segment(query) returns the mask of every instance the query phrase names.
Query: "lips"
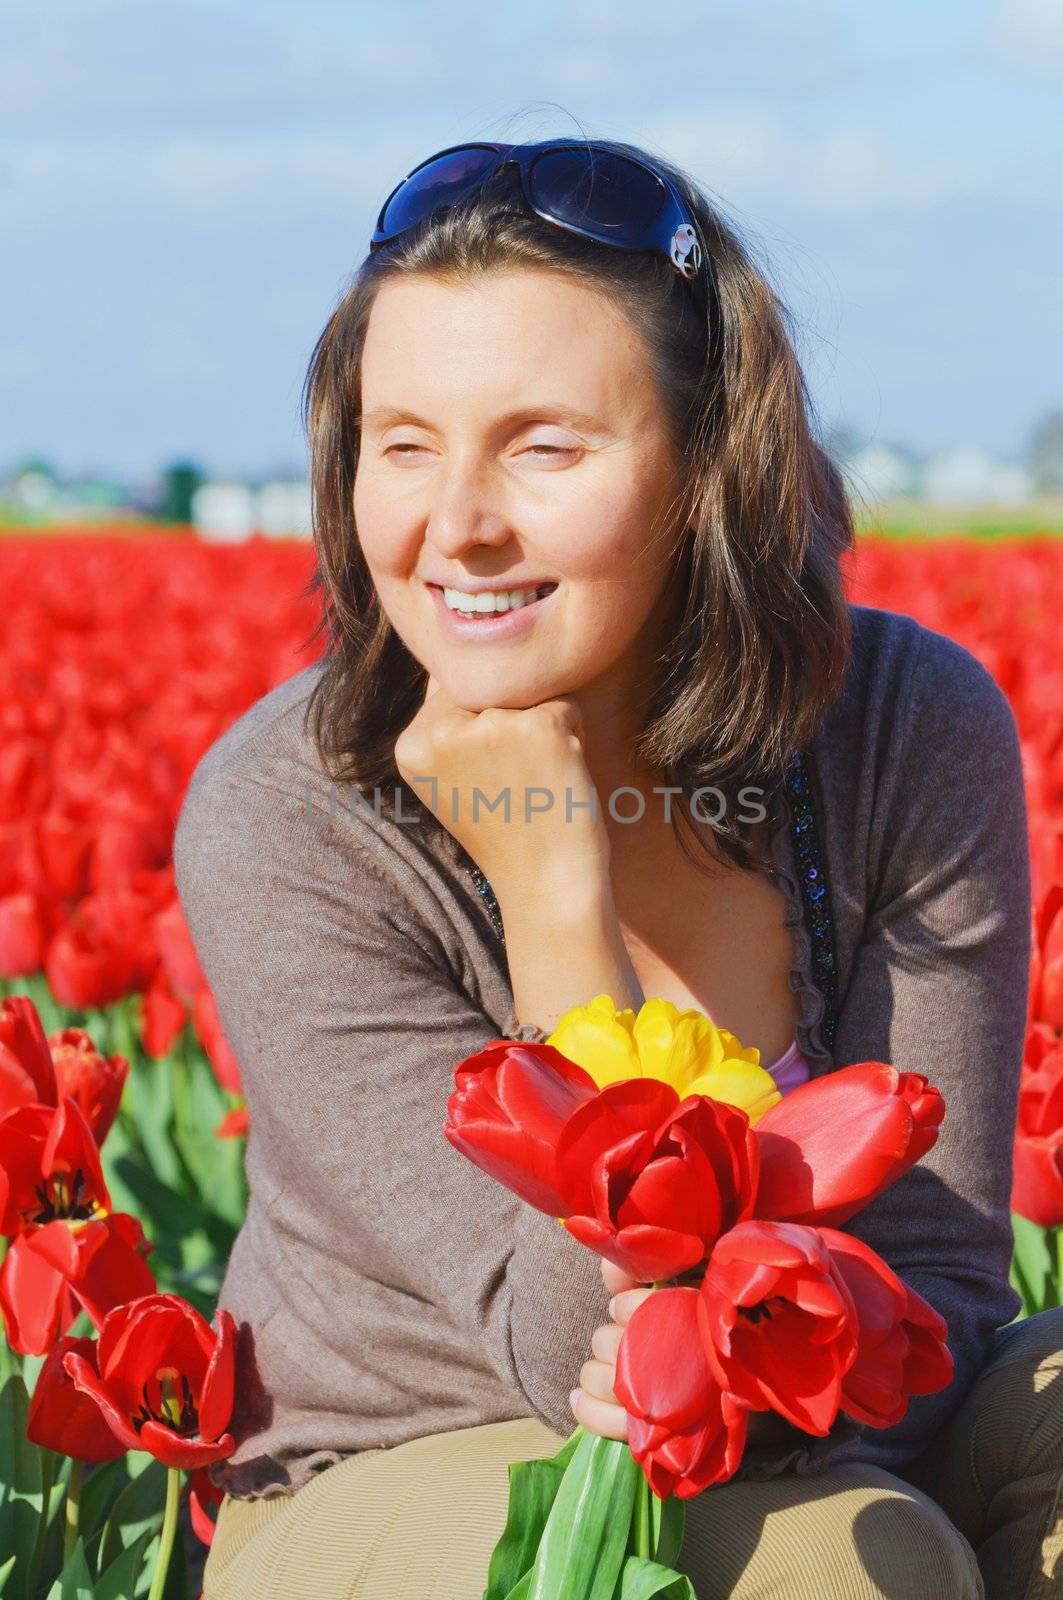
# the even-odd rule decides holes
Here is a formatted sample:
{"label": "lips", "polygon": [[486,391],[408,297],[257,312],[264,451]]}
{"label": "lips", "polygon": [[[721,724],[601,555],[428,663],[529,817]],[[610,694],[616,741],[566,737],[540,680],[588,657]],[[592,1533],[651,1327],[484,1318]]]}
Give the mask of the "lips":
{"label": "lips", "polygon": [[463,613],[448,607],[441,585],[426,584],[438,619],[447,634],[455,639],[487,641],[507,639],[524,633],[535,625],[536,619],[546,610],[559,586],[555,582],[542,586],[546,593],[513,609]]}

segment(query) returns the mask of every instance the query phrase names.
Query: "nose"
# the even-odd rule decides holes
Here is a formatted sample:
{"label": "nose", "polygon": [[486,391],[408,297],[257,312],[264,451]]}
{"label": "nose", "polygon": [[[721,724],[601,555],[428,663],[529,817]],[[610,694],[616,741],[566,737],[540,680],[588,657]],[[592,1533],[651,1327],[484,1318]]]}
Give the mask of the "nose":
{"label": "nose", "polygon": [[476,545],[504,547],[512,537],[512,529],[503,507],[495,498],[489,477],[472,465],[463,466],[455,459],[436,477],[424,536],[445,558],[454,559]]}

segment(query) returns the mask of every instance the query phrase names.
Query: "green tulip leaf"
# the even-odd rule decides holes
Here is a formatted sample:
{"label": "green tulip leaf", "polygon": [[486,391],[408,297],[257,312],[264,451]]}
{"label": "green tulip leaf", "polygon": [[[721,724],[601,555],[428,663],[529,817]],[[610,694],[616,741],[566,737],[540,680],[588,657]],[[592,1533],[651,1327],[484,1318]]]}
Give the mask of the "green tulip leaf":
{"label": "green tulip leaf", "polygon": [[[166,1495],[166,1468],[154,1458],[147,1457],[147,1464],[119,1494],[108,1514],[100,1547],[100,1568],[112,1562],[123,1549],[135,1543],[147,1529],[156,1533],[161,1525]],[[135,1452],[129,1458],[131,1463],[140,1452]]]}
{"label": "green tulip leaf", "polygon": [[622,1572],[617,1600],[699,1600],[689,1578],[655,1562],[639,1557],[629,1557]]}
{"label": "green tulip leaf", "polygon": [[1045,1229],[1014,1212],[1011,1218],[1013,1227],[1014,1243],[1013,1268],[1019,1279],[1019,1291],[1023,1298],[1025,1311],[1030,1314],[1054,1305],[1056,1300],[1053,1272],[1053,1261]]}
{"label": "green tulip leaf", "polygon": [[680,1555],[684,1538],[686,1513],[685,1502],[672,1494],[663,1500],[650,1491],[652,1539],[656,1562],[666,1567],[674,1566]]}
{"label": "green tulip leaf", "polygon": [[627,1553],[636,1490],[642,1473],[626,1442],[585,1431],[578,1439],[546,1522],[527,1590],[527,1600],[613,1600]]}
{"label": "green tulip leaf", "polygon": [[528,1574],[537,1553],[547,1518],[564,1475],[564,1468],[556,1466],[553,1460],[537,1459],[509,1464],[509,1504],[505,1529],[493,1552],[488,1572],[488,1582],[483,1600],[509,1600],[522,1577]]}
{"label": "green tulip leaf", "polygon": [[7,1581],[7,1594],[13,1600],[33,1600],[25,1591],[42,1508],[42,1450],[26,1437],[29,1397],[21,1371],[9,1375],[0,1391],[0,1550],[5,1558],[16,1557],[16,1568]]}
{"label": "green tulip leaf", "polygon": [[136,1593],[138,1577],[141,1571],[145,1551],[152,1537],[152,1529],[144,1531],[134,1543],[127,1547],[97,1580],[94,1600],[128,1600]]}
{"label": "green tulip leaf", "polygon": [[75,1544],[70,1557],[48,1594],[47,1600],[94,1600],[92,1577],[85,1557],[83,1541],[79,1538]]}

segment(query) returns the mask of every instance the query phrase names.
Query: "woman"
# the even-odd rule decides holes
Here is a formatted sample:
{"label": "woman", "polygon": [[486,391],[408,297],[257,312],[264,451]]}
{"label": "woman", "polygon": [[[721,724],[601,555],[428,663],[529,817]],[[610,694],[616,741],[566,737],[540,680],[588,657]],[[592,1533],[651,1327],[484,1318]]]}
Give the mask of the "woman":
{"label": "woman", "polygon": [[782,1088],[864,1058],[927,1072],[949,1105],[941,1138],[921,1164],[849,1224],[947,1318],[956,1380],[881,1433],[843,1419],[825,1440],[759,1417],[739,1476],[688,1503],[683,1565],[699,1596],[1029,1596],[1063,1592],[1052,1555],[1063,1430],[1047,1381],[1063,1343],[1057,1312],[1010,1327],[1010,1153],[1027,998],[1030,891],[1018,734],[1003,695],[973,656],[908,619],[844,603],[838,563],[853,534],[840,476],[810,434],[807,395],[776,298],[728,223],[683,173],[627,144],[458,147],[422,164],[384,204],[369,254],[317,343],[305,393],[327,655],[256,703],[199,763],[174,845],[180,895],[248,1097],[250,1202],[220,1296],[241,1327],[234,1456],[211,1473],[225,1495],[205,1577],[205,1600],[271,1595],[479,1598],[506,1509],[509,1462],[554,1454],[576,1423],[623,1437],[612,1381],[617,1342],[640,1289],[456,1154],[441,1135],[455,1064],[494,1038],[543,1039],[563,1012],[601,992],[632,1008],[652,994],[705,1012],[759,1050]]}

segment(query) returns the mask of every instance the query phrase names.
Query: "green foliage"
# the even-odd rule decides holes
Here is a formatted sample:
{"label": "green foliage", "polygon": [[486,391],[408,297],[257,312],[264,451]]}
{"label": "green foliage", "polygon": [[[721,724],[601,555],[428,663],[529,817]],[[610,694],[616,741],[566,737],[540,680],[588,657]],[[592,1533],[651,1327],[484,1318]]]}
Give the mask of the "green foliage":
{"label": "green foliage", "polygon": [[43,1507],[41,1451],[26,1438],[28,1394],[21,1371],[13,1371],[7,1375],[0,1390],[0,1550],[6,1559],[14,1558],[14,1567],[5,1580],[4,1600],[33,1600],[29,1585],[29,1570]]}

